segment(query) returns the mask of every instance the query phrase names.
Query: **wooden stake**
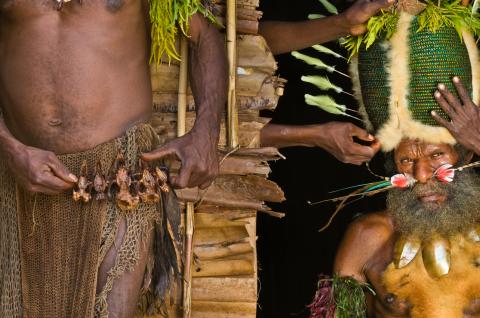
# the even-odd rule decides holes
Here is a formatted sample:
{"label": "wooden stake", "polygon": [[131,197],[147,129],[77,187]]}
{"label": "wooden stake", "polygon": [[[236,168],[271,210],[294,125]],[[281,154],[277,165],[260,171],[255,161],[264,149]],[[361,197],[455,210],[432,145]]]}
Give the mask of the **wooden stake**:
{"label": "wooden stake", "polygon": [[[186,206],[185,239],[185,259],[184,270],[183,293],[182,301],[183,305],[183,318],[191,318],[191,284],[192,276],[191,271],[193,255],[193,243],[194,221],[194,202],[187,202]],[[181,59],[179,75],[178,107],[177,110],[177,136],[180,137],[186,133],[187,94],[188,82],[188,42],[186,38],[182,36],[181,41]]]}
{"label": "wooden stake", "polygon": [[237,70],[236,41],[236,0],[227,0],[226,28],[227,36],[227,49],[229,68],[229,75],[227,107],[227,119],[228,125],[227,130],[228,142],[228,146],[232,149],[237,147],[239,143],[238,140],[238,113],[236,105],[236,74]]}

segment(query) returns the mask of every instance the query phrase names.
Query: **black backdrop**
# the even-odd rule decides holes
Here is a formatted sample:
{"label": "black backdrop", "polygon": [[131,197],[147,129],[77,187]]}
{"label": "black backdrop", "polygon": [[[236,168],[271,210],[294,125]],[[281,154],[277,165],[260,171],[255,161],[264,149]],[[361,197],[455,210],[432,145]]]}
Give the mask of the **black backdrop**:
{"label": "black backdrop", "polygon": [[[373,180],[365,168],[340,163],[332,156],[320,149],[296,147],[281,150],[287,159],[272,164],[271,179],[278,183],[285,192],[287,200],[281,204],[272,204],[273,210],[285,212],[287,216],[281,220],[260,214],[258,220],[259,294],[258,318],[308,317],[307,306],[314,296],[318,275],[331,273],[335,251],[348,224],[356,214],[378,209],[382,207],[383,198],[361,200],[343,210],[326,231],[319,233],[318,229],[324,225],[334,210],[334,204],[324,204],[317,206],[310,206],[305,202],[321,200],[332,196],[329,191]],[[277,56],[279,67],[278,74],[288,80],[284,95],[274,113],[264,112],[264,116],[272,117],[273,123],[300,125],[345,120],[343,117],[333,116],[316,108],[305,104],[303,94],[308,93],[316,93],[313,86],[300,82],[300,75],[313,74],[317,71],[287,54]],[[324,13],[318,0],[261,0],[261,9],[264,13],[264,20],[298,21],[306,19],[309,13]],[[328,74],[331,81],[351,92],[351,85],[348,79],[339,76]],[[345,62],[322,55],[321,59],[336,66],[340,71],[347,72],[347,66]],[[341,104],[356,107],[355,101],[347,95],[331,95]],[[337,51],[342,51],[338,44],[332,43],[327,45]],[[305,49],[305,54],[316,55],[312,49]],[[376,163],[376,170],[381,165]],[[320,30],[310,30],[315,33]]]}

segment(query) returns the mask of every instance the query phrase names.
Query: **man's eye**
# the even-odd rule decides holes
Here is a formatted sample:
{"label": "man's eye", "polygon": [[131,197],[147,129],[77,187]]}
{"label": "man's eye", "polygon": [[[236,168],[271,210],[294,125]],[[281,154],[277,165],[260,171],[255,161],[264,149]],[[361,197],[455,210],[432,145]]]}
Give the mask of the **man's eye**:
{"label": "man's eye", "polygon": [[444,154],[441,152],[437,152],[432,154],[432,158],[438,158],[442,156]]}
{"label": "man's eye", "polygon": [[403,164],[408,164],[412,163],[412,159],[408,158],[404,158],[400,160],[400,163]]}

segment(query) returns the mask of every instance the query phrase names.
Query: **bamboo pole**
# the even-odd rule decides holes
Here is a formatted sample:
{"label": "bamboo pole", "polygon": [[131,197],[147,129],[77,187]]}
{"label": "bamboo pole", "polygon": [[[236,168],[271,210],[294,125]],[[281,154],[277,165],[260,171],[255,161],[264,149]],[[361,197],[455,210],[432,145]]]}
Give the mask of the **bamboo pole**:
{"label": "bamboo pole", "polygon": [[238,113],[236,105],[236,71],[237,67],[236,54],[236,0],[227,0],[226,29],[227,49],[229,68],[229,75],[227,107],[227,119],[228,125],[227,129],[228,145],[231,149],[238,147]]}
{"label": "bamboo pole", "polygon": [[192,269],[193,251],[193,244],[194,222],[194,205],[192,202],[188,202],[186,206],[186,246],[185,255],[186,253],[184,272],[183,300],[183,318],[191,318],[192,291],[192,274],[191,267]]}
{"label": "bamboo pole", "polygon": [[[184,268],[183,293],[182,301],[183,313],[183,318],[190,318],[191,314],[191,284],[192,276],[191,272],[193,248],[194,216],[194,202],[187,202],[186,206],[185,253],[186,254]],[[181,59],[179,75],[178,107],[177,110],[177,136],[183,136],[186,132],[187,93],[188,83],[188,43],[186,37],[181,37]]]}
{"label": "bamboo pole", "polygon": [[183,136],[186,132],[186,113],[187,99],[188,77],[188,43],[186,38],[182,36],[180,45],[181,55],[181,60],[179,74],[179,84],[178,97],[177,120],[177,136]]}

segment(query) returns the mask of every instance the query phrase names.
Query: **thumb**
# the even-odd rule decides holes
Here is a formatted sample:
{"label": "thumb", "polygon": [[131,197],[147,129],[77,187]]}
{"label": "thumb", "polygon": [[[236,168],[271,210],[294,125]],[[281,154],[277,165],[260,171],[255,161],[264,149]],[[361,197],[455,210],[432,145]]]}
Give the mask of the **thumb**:
{"label": "thumb", "polygon": [[68,169],[61,161],[57,159],[47,163],[48,166],[52,171],[54,175],[68,183],[74,183],[78,181],[78,178],[68,170]]}
{"label": "thumb", "polygon": [[371,142],[375,140],[374,136],[367,132],[366,130],[354,125],[352,125],[351,128],[351,136],[354,136],[361,140]]}
{"label": "thumb", "polygon": [[373,16],[381,10],[384,9],[386,9],[391,6],[394,1],[395,0],[374,0],[376,1],[368,2],[367,3],[365,9],[369,15]]}

